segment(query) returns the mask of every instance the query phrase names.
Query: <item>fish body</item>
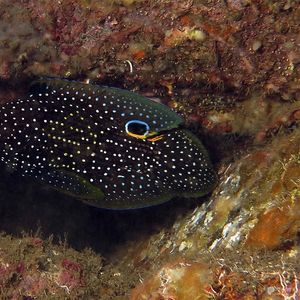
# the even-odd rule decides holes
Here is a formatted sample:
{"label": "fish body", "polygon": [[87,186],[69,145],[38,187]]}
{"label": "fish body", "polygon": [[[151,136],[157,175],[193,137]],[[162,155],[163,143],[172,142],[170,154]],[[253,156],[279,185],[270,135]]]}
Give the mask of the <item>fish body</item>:
{"label": "fish body", "polygon": [[125,90],[58,79],[37,80],[33,85],[31,93],[25,97],[6,104],[0,108],[0,160],[23,176],[30,176],[96,206],[113,209],[139,208],[164,202],[176,196],[183,197],[199,197],[211,191],[217,179],[207,153],[199,139],[183,127],[183,119],[167,107],[136,94]]}

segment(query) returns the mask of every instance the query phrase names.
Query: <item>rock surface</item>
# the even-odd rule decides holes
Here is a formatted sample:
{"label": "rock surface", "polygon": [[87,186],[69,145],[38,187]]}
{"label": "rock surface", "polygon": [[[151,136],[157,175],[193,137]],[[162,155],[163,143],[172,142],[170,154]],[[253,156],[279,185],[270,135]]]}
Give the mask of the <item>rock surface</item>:
{"label": "rock surface", "polygon": [[[160,206],[134,211],[115,212],[96,209],[28,181],[16,178],[1,168],[0,195],[0,229],[5,232],[0,238],[0,297],[11,299],[87,299],[175,300],[198,299],[300,299],[299,237],[300,223],[299,164],[300,132],[298,126],[300,115],[300,32],[299,27],[300,1],[246,0],[232,1],[206,0],[182,2],[165,0],[64,1],[2,0],[0,4],[0,103],[22,95],[29,81],[38,76],[64,77],[131,89],[168,105],[184,115],[188,123],[195,124],[195,134],[202,134],[219,174],[219,183],[211,196],[193,201],[178,199]],[[68,244],[60,243],[66,237]]]}

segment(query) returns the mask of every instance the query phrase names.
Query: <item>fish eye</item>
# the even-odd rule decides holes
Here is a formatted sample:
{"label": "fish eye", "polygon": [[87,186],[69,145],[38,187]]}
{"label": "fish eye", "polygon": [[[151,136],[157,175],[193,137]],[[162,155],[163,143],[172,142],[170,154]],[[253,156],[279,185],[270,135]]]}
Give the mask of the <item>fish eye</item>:
{"label": "fish eye", "polygon": [[150,128],[148,124],[145,122],[138,120],[130,120],[132,121],[128,121],[125,125],[125,129],[126,133],[132,136],[134,136],[138,138],[145,138],[149,133]]}

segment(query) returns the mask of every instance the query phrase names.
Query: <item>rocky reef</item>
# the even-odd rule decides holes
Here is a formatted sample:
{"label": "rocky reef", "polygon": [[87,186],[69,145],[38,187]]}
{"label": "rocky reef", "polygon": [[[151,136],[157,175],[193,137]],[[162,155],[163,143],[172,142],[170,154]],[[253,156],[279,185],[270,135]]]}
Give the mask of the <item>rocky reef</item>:
{"label": "rocky reef", "polygon": [[[162,229],[158,234],[152,236],[147,242],[143,241],[138,253],[134,252],[134,263],[155,262],[169,258],[171,262],[165,263],[150,280],[137,287],[133,293],[131,299],[148,299],[149,295],[160,295],[149,299],[205,299],[209,298],[220,299],[289,299],[298,299],[299,290],[299,216],[299,131],[276,138],[269,144],[262,147],[256,147],[229,164],[225,163],[220,166],[220,183],[209,200],[177,220],[169,230]],[[203,295],[199,291],[200,285]]]}
{"label": "rocky reef", "polygon": [[163,205],[140,210],[115,212],[93,208],[27,180],[16,178],[1,169],[0,194],[0,230],[4,231],[0,238],[0,294],[3,299],[127,299],[135,300],[236,299],[300,299],[299,235],[300,229],[299,159],[300,139],[299,123],[300,115],[300,1],[280,0],[199,0],[180,2],[171,0],[39,1],[2,0],[0,6],[0,102],[4,103],[22,94],[31,80],[39,76],[62,77],[130,89],[168,105],[183,115],[195,133],[201,137],[209,150],[219,176],[219,182],[212,194],[202,199],[190,200],[177,199]]}

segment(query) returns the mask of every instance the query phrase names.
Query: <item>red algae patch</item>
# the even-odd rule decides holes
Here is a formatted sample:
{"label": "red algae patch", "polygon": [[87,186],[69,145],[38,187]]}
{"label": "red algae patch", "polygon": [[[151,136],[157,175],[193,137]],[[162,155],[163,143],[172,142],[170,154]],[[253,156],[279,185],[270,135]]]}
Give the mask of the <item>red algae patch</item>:
{"label": "red algae patch", "polygon": [[108,264],[103,268],[102,257],[91,250],[87,249],[80,251],[74,250],[65,243],[55,245],[50,239],[44,240],[38,237],[33,237],[27,236],[20,238],[16,238],[8,235],[0,234],[0,299],[13,299],[17,300],[28,299],[96,299],[107,300],[126,299],[126,293],[132,285],[133,279],[129,273],[125,274],[121,273],[115,268]]}
{"label": "red algae patch", "polygon": [[[92,251],[87,250],[82,253],[76,251],[64,245],[56,246],[52,244],[50,240],[43,240],[37,237],[31,237],[15,238],[5,235],[0,235],[0,295],[1,299],[32,299],[38,297],[56,297],[56,299],[69,299],[80,295],[84,295],[90,288],[90,283],[91,277],[95,276],[102,268],[101,257],[97,257]],[[89,264],[94,264],[93,273],[89,273]]]}

